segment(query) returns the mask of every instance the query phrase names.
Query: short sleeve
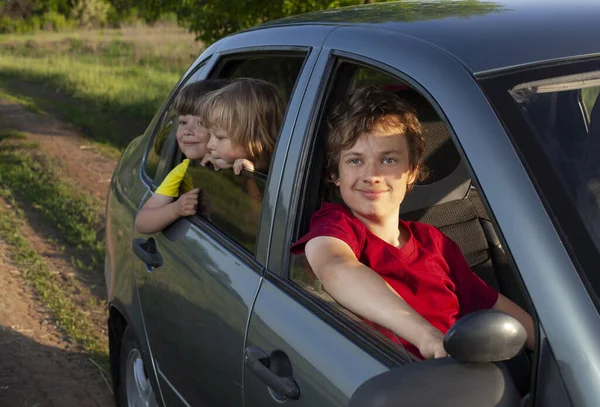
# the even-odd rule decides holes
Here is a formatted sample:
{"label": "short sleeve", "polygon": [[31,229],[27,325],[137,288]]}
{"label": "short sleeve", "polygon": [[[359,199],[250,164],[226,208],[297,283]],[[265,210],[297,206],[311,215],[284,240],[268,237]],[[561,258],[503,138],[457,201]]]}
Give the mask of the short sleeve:
{"label": "short sleeve", "polygon": [[189,165],[189,159],[184,159],[181,163],[171,170],[157,189],[155,193],[171,197],[179,197],[179,188],[182,181],[186,173],[187,169]]}
{"label": "short sleeve", "polygon": [[306,243],[312,239],[317,237],[324,236],[334,237],[343,241],[352,249],[357,258],[360,258],[366,235],[366,231],[361,227],[361,223],[355,220],[338,205],[325,203],[323,208],[316,212],[311,218],[309,232],[291,246],[291,250],[292,254],[303,254]]}
{"label": "short sleeve", "polygon": [[446,237],[445,240],[444,257],[448,264],[456,286],[456,294],[459,301],[460,310],[459,317],[479,310],[490,309],[494,306],[498,298],[498,292],[483,281],[470,269],[458,245]]}

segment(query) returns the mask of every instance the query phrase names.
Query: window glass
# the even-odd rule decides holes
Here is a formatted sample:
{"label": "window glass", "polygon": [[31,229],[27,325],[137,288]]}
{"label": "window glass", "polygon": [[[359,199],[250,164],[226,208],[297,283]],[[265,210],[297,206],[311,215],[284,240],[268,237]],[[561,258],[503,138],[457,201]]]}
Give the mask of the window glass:
{"label": "window glass", "polygon": [[[159,171],[163,166],[169,168],[172,166],[173,152],[173,147],[176,142],[175,135],[177,131],[178,123],[178,116],[174,108],[174,103],[177,95],[174,95],[165,110],[163,115],[156,128],[150,145],[147,152],[146,161],[144,169],[146,175],[157,185],[161,183],[165,175],[163,171]],[[179,89],[178,94],[187,86],[197,81],[201,73],[202,69],[198,69]]]}
{"label": "window glass", "polygon": [[[600,97],[600,70],[557,76],[549,76],[513,85],[507,90],[543,154],[547,157],[559,180],[559,184],[544,185],[544,192],[553,203],[558,196],[567,199],[575,210],[568,213],[563,205],[557,206],[563,228],[574,233],[574,225],[582,225],[583,231],[593,242],[596,254],[600,252]],[[575,249],[582,247],[584,241],[580,238],[572,238],[572,244]],[[593,253],[587,249],[580,259],[589,258]],[[548,179],[549,174],[539,173],[535,176]],[[597,279],[595,274],[590,276],[592,281]],[[514,131],[519,132],[515,126]]]}
{"label": "window glass", "polygon": [[165,160],[167,151],[173,151],[168,148],[175,139],[176,125],[178,117],[171,105],[165,110],[165,114],[158,127],[150,145],[147,155],[145,169],[146,175],[158,185],[162,180],[157,177],[157,172],[161,159]]}
{"label": "window glass", "polygon": [[[298,225],[293,241],[297,240],[308,231],[310,216],[322,206],[323,202],[343,203],[335,186],[329,181],[325,168],[325,144],[329,132],[328,119],[334,107],[355,90],[364,86],[376,86],[394,93],[409,90],[407,84],[399,79],[376,69],[351,63],[346,62],[338,64],[321,116],[321,122],[314,138],[311,152],[309,156],[312,161],[308,163],[309,173],[305,181],[304,194],[302,206],[305,210],[298,220]],[[395,349],[403,357],[412,358],[404,347],[395,341],[391,341],[370,323],[340,305],[326,291],[321,282],[314,273],[304,255],[292,255],[290,259],[289,279],[303,290],[329,306],[333,307],[368,332]],[[411,100],[404,100],[410,104]]]}
{"label": "window glass", "polygon": [[[273,155],[264,158],[264,168],[260,168],[257,161],[254,169],[244,166],[239,174],[235,174],[232,165],[241,157],[249,160],[248,153],[251,149],[260,150],[260,144],[253,144],[249,141],[237,142],[234,136],[218,127],[212,126],[210,120],[220,120],[225,116],[239,118],[241,114],[246,116],[242,123],[260,123],[256,129],[248,129],[244,134],[255,134],[269,132],[271,140],[277,140],[283,120],[278,126],[272,126],[273,120],[251,120],[252,115],[268,115],[276,110],[266,106],[279,106],[284,118],[288,100],[292,92],[304,61],[304,54],[296,54],[287,56],[271,55],[257,55],[241,57],[227,57],[217,67],[211,79],[224,79],[230,81],[223,85],[223,90],[229,92],[226,98],[218,99],[218,113],[202,126],[211,135],[204,161],[200,158],[190,160],[180,187],[179,195],[196,188],[200,190],[198,198],[198,218],[210,223],[229,239],[251,254],[255,254],[262,207],[262,202],[267,182],[269,162]],[[225,104],[234,99],[239,92],[228,91],[230,85],[239,84],[248,79],[262,81],[261,97],[267,94],[265,101],[277,101],[277,103],[262,103],[254,110],[248,106],[230,115],[222,114]],[[176,120],[166,120],[159,134],[165,134],[166,139],[172,142],[171,155],[177,158],[166,168],[173,168],[185,158],[178,144],[174,141],[178,125]],[[231,131],[240,130],[234,124]],[[210,160],[206,161],[206,156],[212,156]],[[176,119],[176,115],[166,115]]]}
{"label": "window glass", "polygon": [[224,170],[216,171],[210,168],[201,166],[199,160],[193,160],[188,168],[188,173],[191,178],[194,188],[200,188],[198,210],[198,215],[215,225],[225,234],[251,253],[255,253],[256,237],[259,226],[262,202],[266,184],[266,175],[255,172],[243,171],[240,175],[236,175],[231,171]]}
{"label": "window glass", "polygon": [[247,59],[239,60],[230,60],[226,62],[219,75],[221,77],[227,77],[233,79],[246,77],[265,80],[277,86],[284,100],[288,100],[292,92],[304,60],[302,57],[280,56],[258,56]]}
{"label": "window glass", "polygon": [[[518,273],[510,266],[507,255],[500,245],[492,247],[487,242],[497,240],[490,216],[486,210],[463,162],[449,130],[435,109],[421,93],[399,78],[367,66],[340,61],[336,66],[320,116],[321,121],[310,143],[307,163],[303,172],[302,193],[299,198],[300,211],[291,241],[296,242],[309,231],[309,218],[327,202],[345,204],[326,170],[327,161],[325,157],[326,141],[330,132],[328,120],[335,106],[349,97],[352,92],[365,86],[373,86],[394,95],[413,108],[420,123],[424,142],[424,150],[420,161],[426,168],[413,190],[408,192],[400,208],[401,220],[426,223],[435,227],[458,245],[472,272],[490,287],[502,293],[527,310],[526,300],[518,282]],[[409,352],[395,333],[390,330],[368,321],[346,309],[332,298],[311,268],[304,254],[290,255],[289,279],[299,288],[314,298],[316,303],[326,307],[333,307],[346,316],[364,332],[370,332],[395,349],[398,355],[405,357]],[[383,277],[391,279],[390,286],[397,283],[409,285],[412,278],[381,271],[383,262],[368,256],[376,256],[365,249],[358,260],[376,268]],[[529,365],[521,368],[523,380],[518,382],[519,390],[526,391],[529,381]],[[379,247],[375,239],[367,242],[368,234],[359,241],[365,247]],[[478,282],[480,291],[470,293],[474,299],[481,293],[490,293],[489,288]],[[355,223],[345,228],[337,229],[336,233],[351,233],[348,229],[357,227]],[[462,267],[456,262],[451,265],[452,259],[446,259],[449,267]],[[430,302],[416,299],[412,302],[418,306]],[[467,271],[465,275],[473,281],[479,281]],[[403,212],[403,207],[410,202],[410,210]],[[457,180],[440,184],[438,180]],[[424,306],[423,312],[433,311]],[[490,228],[484,228],[482,224],[489,224]],[[364,112],[371,105],[364,105]],[[427,251],[419,250],[420,256]],[[421,259],[425,264],[430,259]],[[434,182],[437,187],[429,188]],[[466,308],[460,312],[470,312]]]}

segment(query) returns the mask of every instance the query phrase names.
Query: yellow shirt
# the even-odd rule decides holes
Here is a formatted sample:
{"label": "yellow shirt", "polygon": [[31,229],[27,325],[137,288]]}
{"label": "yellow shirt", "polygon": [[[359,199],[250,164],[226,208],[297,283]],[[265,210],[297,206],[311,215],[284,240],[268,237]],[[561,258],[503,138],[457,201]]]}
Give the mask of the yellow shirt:
{"label": "yellow shirt", "polygon": [[155,193],[171,197],[178,197],[181,191],[182,194],[194,189],[191,176],[186,172],[189,165],[189,159],[184,159],[181,163],[171,170],[157,189]]}

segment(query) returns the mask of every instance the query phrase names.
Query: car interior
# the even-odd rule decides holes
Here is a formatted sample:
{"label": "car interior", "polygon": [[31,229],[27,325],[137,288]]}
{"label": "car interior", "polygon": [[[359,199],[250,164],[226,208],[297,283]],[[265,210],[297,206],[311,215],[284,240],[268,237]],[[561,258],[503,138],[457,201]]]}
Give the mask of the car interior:
{"label": "car interior", "polygon": [[[336,102],[356,88],[369,84],[375,84],[396,94],[414,108],[421,123],[425,142],[423,161],[427,170],[426,175],[407,195],[401,207],[401,217],[406,220],[423,222],[435,226],[459,245],[470,267],[480,278],[533,315],[532,308],[526,299],[524,288],[513,268],[497,234],[466,164],[456,148],[446,125],[426,98],[406,84],[386,75],[354,65],[342,64],[337,71],[336,85],[331,87],[328,107],[334,106]],[[312,174],[306,190],[304,217],[296,238],[307,232],[310,217],[321,205],[323,201],[341,202],[323,170],[321,174]],[[305,261],[292,259],[292,279],[310,292],[328,300],[334,302],[323,290]],[[506,363],[521,394],[528,393],[531,378],[530,355],[525,351]],[[309,168],[324,168],[324,155],[327,126],[321,125],[313,152],[313,164],[309,164]],[[347,315],[351,312],[343,310]]]}

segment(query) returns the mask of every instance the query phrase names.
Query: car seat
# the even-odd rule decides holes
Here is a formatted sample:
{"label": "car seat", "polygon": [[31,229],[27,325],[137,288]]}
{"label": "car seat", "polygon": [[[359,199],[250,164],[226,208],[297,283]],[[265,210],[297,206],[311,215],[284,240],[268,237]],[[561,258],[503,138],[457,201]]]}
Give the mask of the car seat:
{"label": "car seat", "polygon": [[[517,278],[508,262],[508,258],[495,231],[477,190],[473,184],[468,169],[454,145],[448,130],[433,108],[423,97],[413,90],[395,93],[414,107],[421,124],[425,143],[423,158],[423,163],[426,169],[426,176],[415,185],[412,191],[407,194],[399,212],[402,219],[423,222],[436,227],[458,244],[470,267],[480,278],[532,314]],[[517,357],[505,362],[521,394],[529,393],[531,370],[529,360],[525,353],[521,353]]]}
{"label": "car seat", "polygon": [[509,266],[507,257],[476,189],[472,184],[469,172],[456,149],[446,126],[429,103],[414,90],[397,92],[398,96],[414,107],[421,122],[425,143],[423,162],[427,172],[425,178],[418,182],[406,197],[401,207],[401,217],[406,220],[418,221],[430,224],[436,227],[458,244],[472,270],[489,285],[497,289],[525,309],[528,308],[515,275]]}

